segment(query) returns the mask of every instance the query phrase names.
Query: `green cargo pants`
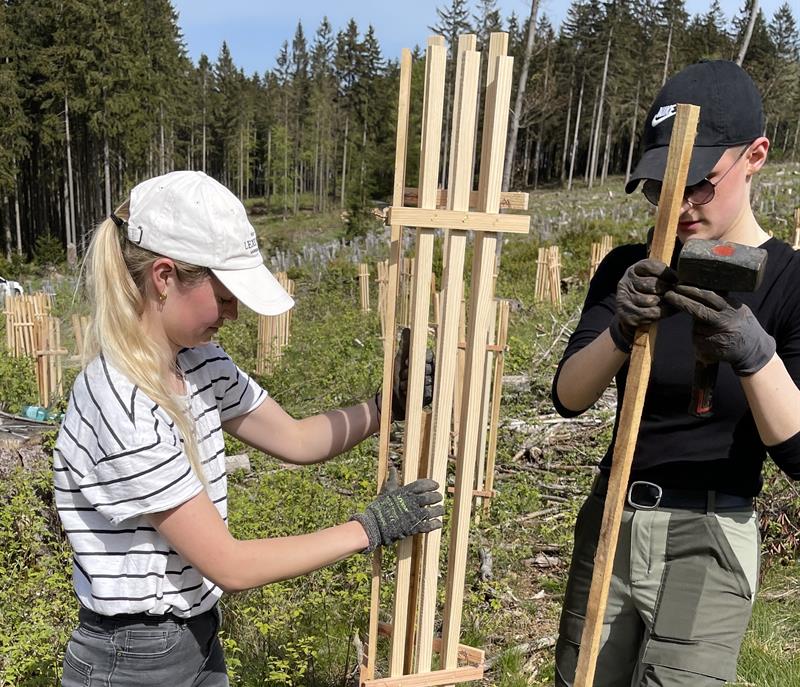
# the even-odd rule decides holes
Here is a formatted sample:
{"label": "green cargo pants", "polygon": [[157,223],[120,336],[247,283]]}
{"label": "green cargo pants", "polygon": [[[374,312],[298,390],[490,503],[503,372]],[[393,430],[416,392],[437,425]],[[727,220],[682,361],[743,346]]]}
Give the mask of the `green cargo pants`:
{"label": "green cargo pants", "polygon": [[[756,516],[753,510],[695,510],[659,508],[641,511],[626,505],[623,515],[593,687],[715,687],[735,679],[738,654],[751,614],[758,577],[760,540]],[[556,647],[556,687],[571,687],[573,683],[605,498],[592,492],[581,509],[575,527],[575,544]]]}

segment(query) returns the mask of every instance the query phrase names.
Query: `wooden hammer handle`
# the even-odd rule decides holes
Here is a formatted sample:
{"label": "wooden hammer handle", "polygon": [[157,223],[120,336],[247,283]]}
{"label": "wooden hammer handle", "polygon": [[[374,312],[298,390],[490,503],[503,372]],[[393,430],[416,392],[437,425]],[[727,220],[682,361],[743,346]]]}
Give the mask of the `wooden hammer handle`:
{"label": "wooden hammer handle", "polygon": [[[593,574],[577,666],[574,687],[592,687],[593,683],[620,524],[650,371],[652,351],[657,325],[637,329],[630,361],[626,387],[615,445],[603,517],[594,564]],[[700,108],[694,105],[678,104],[675,118],[650,252],[650,257],[669,264],[674,248],[677,224],[681,209]]]}

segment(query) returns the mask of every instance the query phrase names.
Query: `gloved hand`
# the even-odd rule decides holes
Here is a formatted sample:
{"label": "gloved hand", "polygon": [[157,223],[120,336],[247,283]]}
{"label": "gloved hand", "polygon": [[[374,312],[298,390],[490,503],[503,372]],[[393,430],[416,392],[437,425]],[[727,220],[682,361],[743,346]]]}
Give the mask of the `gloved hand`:
{"label": "gloved hand", "polygon": [[[406,413],[408,382],[411,330],[403,327],[394,365],[392,407],[392,421],[405,420]],[[422,406],[429,405],[433,399],[433,387],[435,372],[435,358],[432,350],[427,348],[426,355]],[[376,392],[375,400],[379,414],[381,410],[382,398],[381,388]]]}
{"label": "gloved hand", "polygon": [[441,517],[444,511],[438,483],[429,479],[419,479],[405,486],[399,486],[397,471],[392,466],[387,479],[378,497],[366,507],[365,512],[353,515],[350,519],[358,521],[364,528],[368,536],[369,546],[361,552],[368,553],[380,546],[390,545],[399,540],[417,534],[429,532],[442,527]]}
{"label": "gloved hand", "polygon": [[664,300],[663,296],[677,283],[677,273],[662,262],[648,258],[639,261],[630,266],[618,283],[616,294],[616,312],[609,326],[609,331],[615,345],[619,350],[630,353],[637,328],[641,326],[653,323],[671,313],[672,309]]}
{"label": "gloved hand", "polygon": [[670,305],[689,314],[694,318],[693,339],[697,359],[706,364],[720,361],[729,362],[737,376],[749,376],[760,370],[772,358],[776,351],[775,341],[762,327],[748,306],[730,297],[726,298],[712,291],[680,284],[663,297]]}

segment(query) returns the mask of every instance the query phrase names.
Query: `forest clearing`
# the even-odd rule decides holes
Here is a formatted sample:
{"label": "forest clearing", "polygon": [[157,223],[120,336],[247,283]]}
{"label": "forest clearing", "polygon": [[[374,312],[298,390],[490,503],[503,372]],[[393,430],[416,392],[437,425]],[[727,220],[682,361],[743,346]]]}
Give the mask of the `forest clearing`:
{"label": "forest clearing", "polygon": [[[781,246],[793,267],[800,251],[800,37],[789,3],[768,16],[749,0],[729,24],[717,3],[692,17],[682,2],[574,2],[558,29],[531,3],[530,16],[502,18],[493,0],[455,0],[437,9],[438,23],[424,47],[384,59],[372,25],[362,34],[354,20],[337,33],[326,17],[308,43],[301,22],[269,70],[246,77],[223,42],[216,61],[188,59],[177,16],[169,0],[130,5],[129,39],[107,41],[116,34],[124,2],[0,3],[0,683],[24,687],[55,684],[92,666],[70,652],[87,621],[85,602],[131,604],[157,598],[160,623],[210,622],[226,657],[216,668],[234,686],[434,687],[469,681],[502,687],[559,685],[586,495],[663,513],[661,486],[635,481],[629,489],[618,446],[636,447],[638,422],[626,420],[618,390],[647,388],[656,321],[683,313],[660,311],[658,319],[619,323],[632,265],[609,286],[608,266],[634,245],[669,263],[679,208],[710,204],[720,184],[734,170],[710,214],[732,186],[746,191],[758,244]],[[764,552],[751,570],[760,587],[737,665],[714,667],[716,679],[738,687],[800,687],[800,487],[777,456],[764,464],[764,489],[757,497],[708,485],[683,491],[667,478],[677,522],[692,510],[714,521],[718,496],[746,500],[752,541]],[[93,503],[85,491],[142,477],[180,458],[225,535],[215,541],[275,540],[350,525],[363,542],[315,572],[225,585],[166,535],[172,506],[143,510],[128,531],[116,519],[65,525],[66,511],[93,511],[136,499]],[[759,88],[757,134],[729,138],[721,155],[745,146],[722,172],[720,155],[693,182],[686,181],[699,109],[682,103],[653,109],[647,103],[699,58]],[[219,416],[260,387],[294,420],[341,412],[355,447],[284,463],[240,440]],[[606,389],[574,414],[553,390],[571,334],[580,335],[589,286],[618,294],[607,333],[617,365]],[[157,412],[166,411],[169,461],[125,447],[96,401],[86,374],[90,352],[134,428],[134,400],[152,415],[159,436]],[[226,221],[186,220],[186,208],[155,223],[180,229],[168,253],[141,224],[148,177],[163,179],[150,202],[163,210],[173,202],[157,195],[176,179],[200,184]],[[403,490],[428,476],[443,497],[442,529],[389,532],[377,504],[397,497],[395,467]],[[116,549],[104,536],[135,533],[186,565],[180,570],[87,573],[80,561],[148,552]],[[144,375],[129,376],[130,411],[111,381],[104,356],[114,334],[160,361],[169,361],[154,397]],[[260,292],[261,314],[228,282],[227,266],[203,261],[236,245],[284,299],[281,310]],[[177,574],[181,589],[204,595],[187,610],[163,595],[102,596],[94,586],[101,577],[165,581]],[[104,296],[93,277],[121,267],[131,294],[131,331],[88,316]],[[195,416],[194,396],[231,377],[222,374],[194,393],[188,375],[228,354],[239,368],[227,392],[245,379],[244,390],[233,405],[214,387]],[[170,336],[206,313],[194,287],[205,285],[209,313],[202,338],[222,353],[188,370],[177,362],[186,351],[211,349]],[[776,361],[788,344],[765,324],[750,326],[764,349],[745,351],[748,363],[721,358],[737,374]],[[649,131],[674,116],[667,170],[639,173]],[[775,391],[771,402],[746,397],[753,434],[761,446],[783,446],[800,436],[767,442],[760,403],[774,403],[797,392],[796,383]],[[65,457],[64,435],[88,457],[93,478],[98,464],[115,461],[108,480],[92,482]],[[590,627],[607,600],[588,599],[578,672],[594,674]],[[76,408],[81,383],[120,448],[115,454],[100,446],[103,432]],[[141,285],[125,251],[150,250],[150,276],[172,273],[155,287]],[[596,574],[616,545],[615,524],[598,535]],[[648,484],[659,491],[654,506],[633,503],[633,485]],[[97,440],[95,456],[69,431],[70,419]],[[744,562],[723,568],[726,582],[737,576],[742,601]],[[161,359],[152,322],[166,323]],[[75,533],[98,542],[98,551],[79,549]],[[121,623],[138,623],[144,614],[122,610]],[[186,267],[206,270],[190,289]],[[102,625],[115,611],[88,608]],[[366,409],[368,423],[363,431],[351,409]],[[660,608],[669,572],[658,573]],[[615,455],[610,479],[597,465]],[[181,302],[190,320],[172,319]]]}

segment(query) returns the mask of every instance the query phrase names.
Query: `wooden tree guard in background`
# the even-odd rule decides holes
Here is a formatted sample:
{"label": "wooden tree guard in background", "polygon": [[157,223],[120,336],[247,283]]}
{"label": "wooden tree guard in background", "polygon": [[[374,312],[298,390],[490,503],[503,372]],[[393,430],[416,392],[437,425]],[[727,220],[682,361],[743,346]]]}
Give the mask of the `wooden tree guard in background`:
{"label": "wooden tree guard in background", "polygon": [[591,245],[591,252],[589,278],[591,279],[594,275],[599,265],[607,254],[609,253],[613,246],[613,240],[611,236],[607,234],[602,237],[600,242],[593,242]]}
{"label": "wooden tree guard in background", "polygon": [[[422,564],[413,561],[414,541],[405,540],[398,543],[393,625],[378,627],[377,588],[374,569],[369,645],[360,678],[364,687],[449,685],[483,678],[483,652],[459,644],[470,513],[479,441],[478,428],[482,402],[497,231],[527,232],[530,217],[500,215],[500,187],[507,127],[513,60],[507,56],[507,34],[491,34],[478,196],[472,196],[480,54],[474,50],[475,36],[463,36],[459,38],[451,145],[451,157],[446,210],[436,209],[440,194],[437,188],[447,54],[441,36],[430,39],[427,47],[417,208],[403,208],[407,121],[411,58],[401,61],[401,84],[396,163],[394,206],[386,214],[392,230],[392,247],[400,240],[400,226],[416,228],[415,261],[412,277],[410,318],[411,338],[403,460],[403,483],[407,483],[418,477],[421,455],[429,454],[428,474],[444,489],[448,462],[467,232],[475,232],[467,334],[463,399],[456,462],[456,483],[451,528],[442,639],[438,643],[434,635],[441,530],[422,535]],[[430,420],[430,442],[425,441],[422,397],[431,294],[429,290],[436,228],[445,229],[434,396]],[[385,346],[379,485],[385,474],[383,447],[388,444],[392,363]],[[377,630],[391,635],[390,677],[374,679]],[[394,342],[393,327],[387,326],[386,343]],[[440,654],[438,669],[433,670],[433,651]],[[387,325],[393,311],[390,303],[387,307]],[[471,197],[476,199],[475,211],[470,206]],[[392,294],[391,271],[388,295]]]}
{"label": "wooden tree guard in background", "polygon": [[43,292],[6,297],[5,306],[7,345],[10,354],[14,357],[28,357],[33,359],[38,391],[38,404],[47,408],[63,394],[62,376],[63,364],[62,358],[69,352],[61,348],[60,320],[50,316],[51,308],[51,296]]}
{"label": "wooden tree guard in background", "polygon": [[794,213],[795,227],[795,231],[794,242],[793,246],[795,250],[800,250],[800,207],[796,208]]}
{"label": "wooden tree guard in background", "polygon": [[[630,359],[626,389],[621,410],[602,522],[599,537],[574,683],[574,687],[591,687],[594,682],[595,671],[621,519],[651,367],[651,360],[657,329],[656,323],[637,330]],[[693,105],[678,104],[674,123],[649,257],[668,264],[674,251],[676,231],[700,109]]]}
{"label": "wooden tree guard in background", "polygon": [[[258,334],[255,372],[260,375],[268,375],[272,374],[277,364],[281,360],[284,348],[289,345],[292,313],[291,309],[279,315],[273,316],[258,315]],[[275,274],[277,280],[290,295],[294,295],[295,282],[288,278],[286,272],[279,272]]]}
{"label": "wooden tree guard in background", "polygon": [[548,247],[540,247],[538,251],[535,291],[535,300],[539,302],[546,300],[557,307],[561,306],[560,271],[561,265],[558,245]]}
{"label": "wooden tree guard in background", "polygon": [[371,310],[370,305],[369,277],[369,266],[365,263],[359,263],[359,271],[360,303],[362,312],[368,312]]}

